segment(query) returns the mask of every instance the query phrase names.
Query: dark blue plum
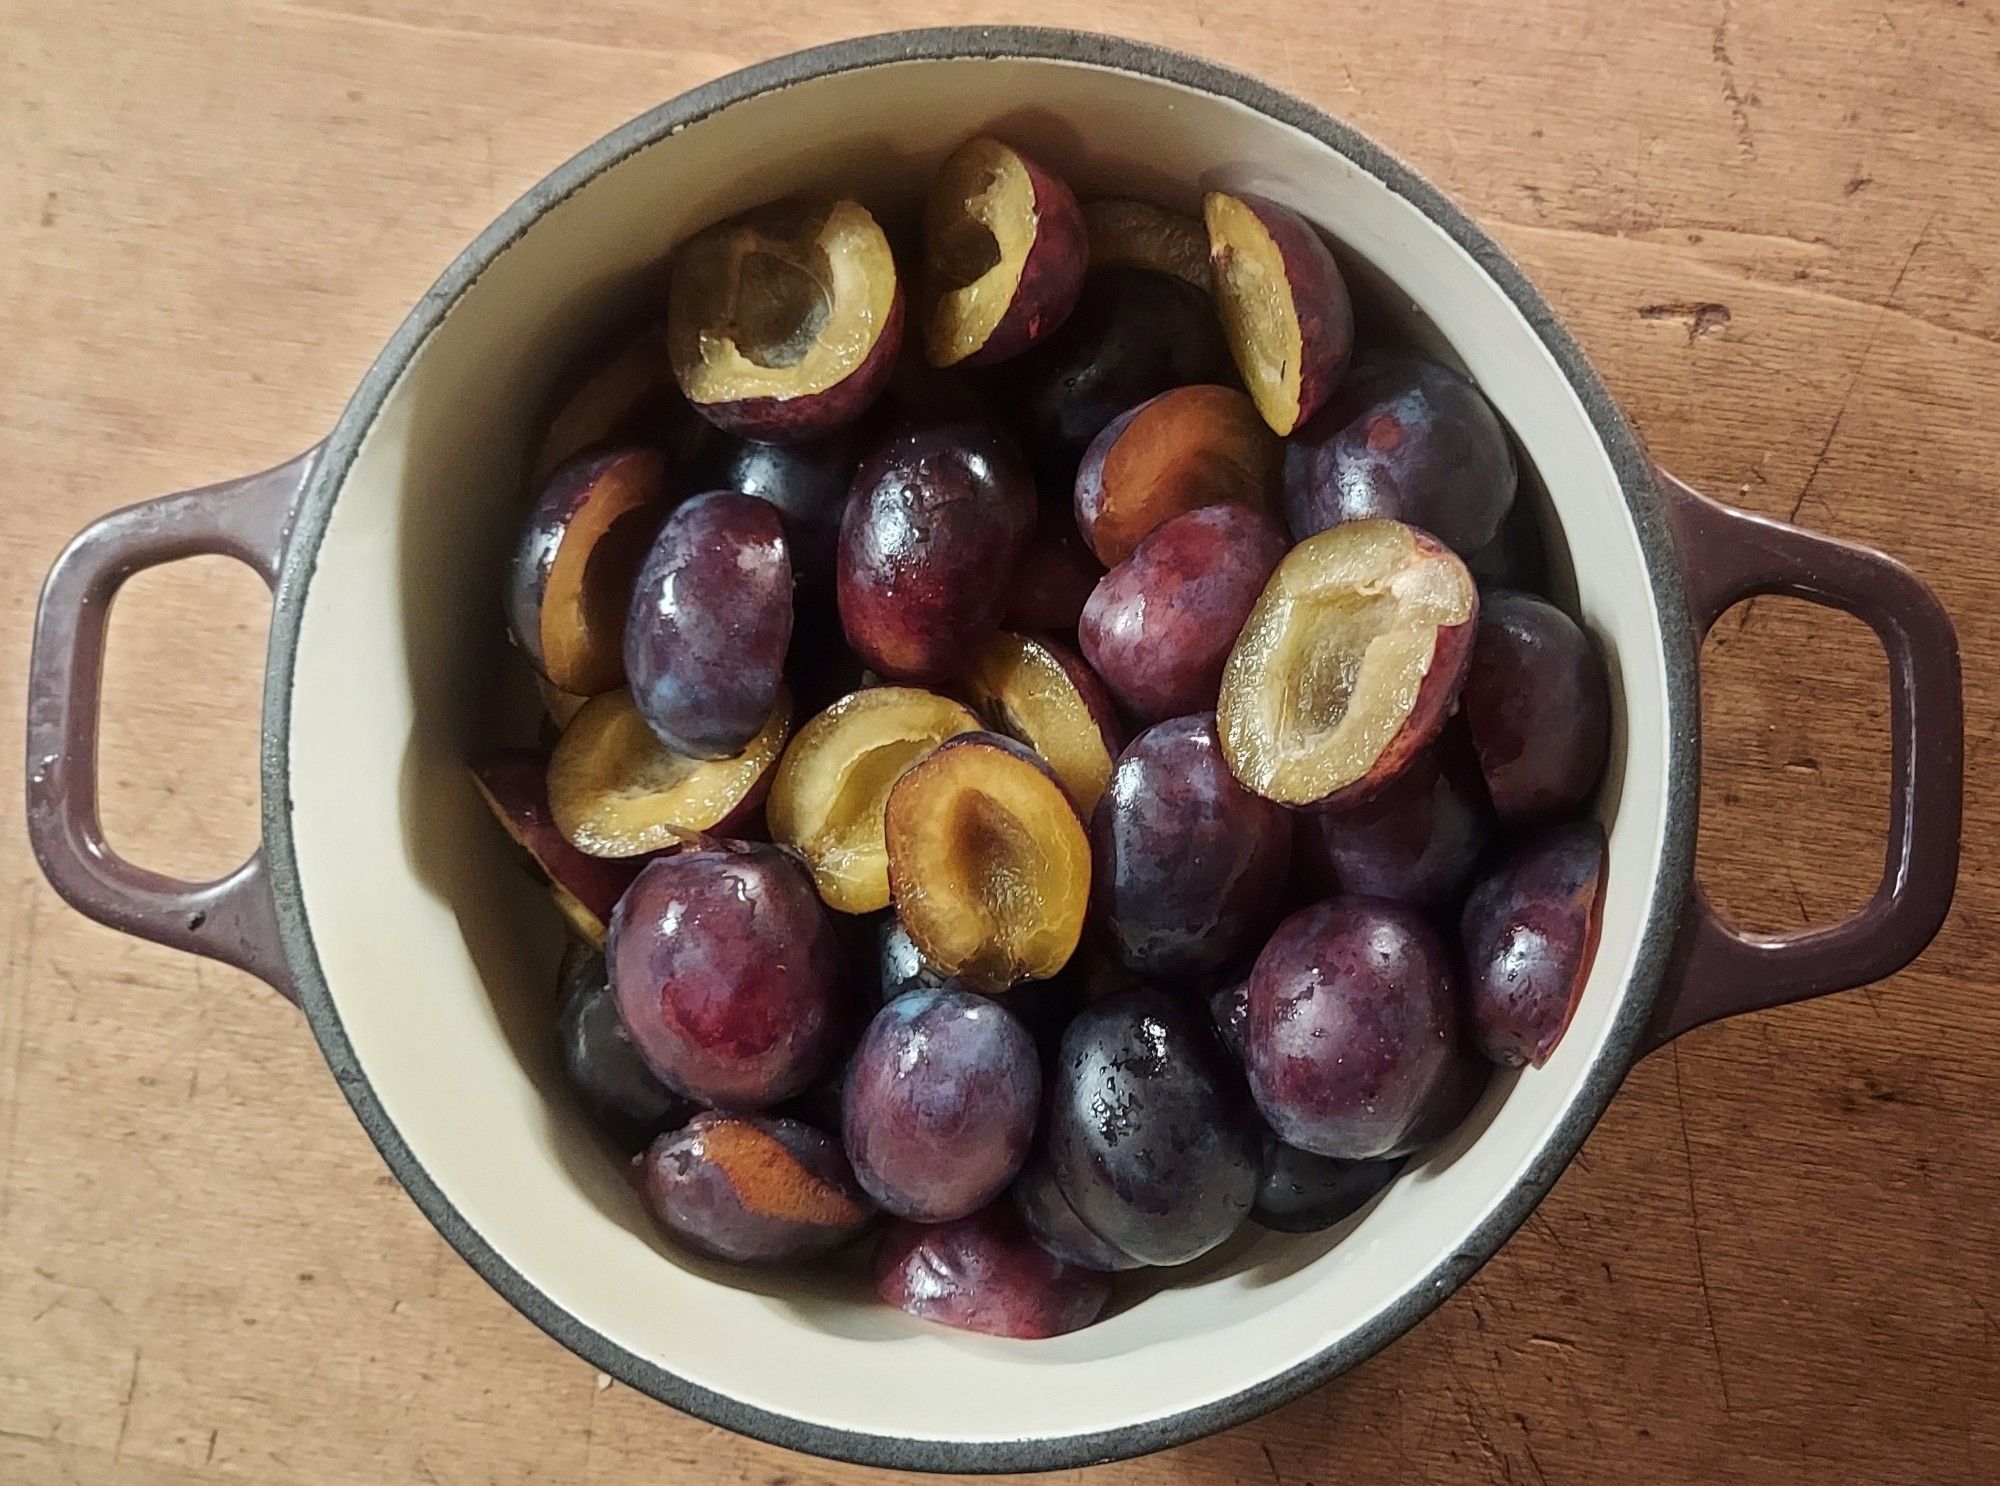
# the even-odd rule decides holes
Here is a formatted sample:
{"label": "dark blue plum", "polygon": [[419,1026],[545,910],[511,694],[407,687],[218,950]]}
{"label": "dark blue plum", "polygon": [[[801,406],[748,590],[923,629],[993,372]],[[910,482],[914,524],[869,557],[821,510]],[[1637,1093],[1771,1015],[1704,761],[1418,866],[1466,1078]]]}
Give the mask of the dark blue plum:
{"label": "dark blue plum", "polygon": [[565,965],[562,1001],[557,1020],[558,1041],[565,1076],[592,1118],[607,1134],[630,1149],[685,1121],[695,1108],[689,1100],[669,1089],[651,1069],[622,1025],[602,954],[580,953]]}
{"label": "dark blue plum", "polygon": [[1267,1132],[1252,1220],[1267,1229],[1295,1234],[1326,1229],[1354,1215],[1390,1183],[1406,1164],[1405,1158],[1354,1162],[1320,1156],[1288,1145]]}
{"label": "dark blue plum", "polygon": [[1037,1242],[1060,1261],[1089,1269],[1110,1272],[1141,1267],[1141,1262],[1107,1242],[1085,1225],[1061,1190],[1046,1154],[1037,1152],[1011,1188],[1013,1202]]}
{"label": "dark blue plum", "polygon": [[832,593],[840,520],[857,459],[856,442],[850,430],[808,444],[780,444],[719,437],[697,465],[695,483],[699,489],[731,490],[766,501],[781,513],[790,545],[794,575],[802,591],[818,594]]}

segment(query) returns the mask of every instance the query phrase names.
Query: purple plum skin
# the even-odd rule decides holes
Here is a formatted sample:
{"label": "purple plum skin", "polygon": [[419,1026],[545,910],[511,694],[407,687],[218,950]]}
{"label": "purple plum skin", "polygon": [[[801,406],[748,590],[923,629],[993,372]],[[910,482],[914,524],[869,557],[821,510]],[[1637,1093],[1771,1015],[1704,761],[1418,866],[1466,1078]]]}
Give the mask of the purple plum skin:
{"label": "purple plum skin", "polygon": [[854,437],[845,431],[812,443],[780,444],[719,437],[695,469],[698,489],[732,490],[766,501],[780,512],[784,520],[796,582],[804,593],[832,593],[840,520],[857,460]]}
{"label": "purple plum skin", "polygon": [[1041,1096],[1040,1064],[1032,1037],[1000,1001],[963,990],[917,990],[881,1008],[850,1058],[843,1098],[843,1138],[858,1180],[876,1202],[897,1217],[932,1223],[968,1216],[998,1197],[1021,1169],[1033,1138]]}
{"label": "purple plum skin", "polygon": [[1363,802],[1338,811],[1318,814],[1311,821],[1323,837],[1328,858],[1342,888],[1352,894],[1389,899],[1422,908],[1434,908],[1455,901],[1494,836],[1491,814],[1475,771],[1454,754],[1433,747]]}
{"label": "purple plum skin", "polygon": [[1017,1339],[1043,1339],[1078,1330],[1096,1320],[1110,1296],[1110,1276],[1061,1261],[1038,1244],[1010,1203],[999,1202],[977,1214],[943,1224],[894,1223],[883,1235],[875,1257],[876,1290],[883,1301],[912,1315],[953,1328]]}
{"label": "purple plum skin", "polygon": [[894,434],[862,459],[843,513],[837,567],[837,594],[841,622],[851,647],[874,671],[892,680],[918,684],[939,682],[960,670],[995,630],[1008,600],[1013,573],[1034,531],[1037,513],[1033,482],[1012,443],[992,424],[969,421],[912,429]]}
{"label": "purple plum skin", "polygon": [[1066,183],[1026,156],[1020,156],[1033,189],[1034,236],[1007,309],[981,346],[958,364],[968,369],[988,366],[1016,357],[1058,330],[1075,309],[1080,297],[1088,254],[1087,234],[1077,201]]}
{"label": "purple plum skin", "polygon": [[[641,1194],[661,1226],[700,1252],[737,1263],[779,1263],[823,1253],[860,1234],[872,1219],[874,1211],[853,1178],[836,1139],[794,1119],[724,1115],[705,1110],[683,1128],[662,1135],[634,1162]],[[837,1221],[815,1221],[811,1215],[782,1210],[787,1187],[798,1179],[756,1163],[746,1169],[734,1169],[716,1132],[734,1124],[745,1124],[776,1142],[799,1174],[834,1189],[846,1210]],[[775,1181],[773,1188],[759,1189],[759,1181]]]}
{"label": "purple plum skin", "polygon": [[1259,1151],[1256,1120],[1239,1071],[1232,1067],[1204,1014],[1188,997],[1144,987],[1085,1005],[1062,1039],[1046,1119],[1047,1150],[1060,1187],[1079,1220],[1118,1250],[1149,1264],[1172,1265],[1192,1260],[1226,1240],[1244,1220],[1253,1200]]}
{"label": "purple plum skin", "polygon": [[594,1122],[619,1144],[633,1149],[685,1121],[695,1110],[690,1101],[667,1087],[648,1065],[620,1022],[615,998],[611,992],[604,958],[597,954],[581,955],[565,977],[563,1000],[557,1018],[558,1045],[566,1079]]}
{"label": "purple plum skin", "polygon": [[1388,1186],[1407,1164],[1403,1158],[1355,1162],[1321,1156],[1287,1145],[1267,1132],[1252,1220],[1268,1230],[1290,1233],[1319,1232],[1351,1217]]}
{"label": "purple plum skin", "polygon": [[1011,1188],[1013,1202],[1036,1241],[1053,1256],[1067,1264],[1104,1272],[1113,1272],[1141,1267],[1141,1262],[1108,1243],[1085,1225],[1061,1190],[1045,1153],[1036,1153]]}
{"label": "purple plum skin", "polygon": [[1007,629],[1032,634],[1074,635],[1089,598],[1105,570],[1074,530],[1073,518],[1066,506],[1044,506],[1037,533],[1028,546],[1015,575],[1003,622]]}
{"label": "purple plum skin", "polygon": [[1247,980],[1220,987],[1209,995],[1207,1005],[1219,1039],[1232,1058],[1241,1064],[1244,1054],[1244,1039],[1248,1018],[1248,984]]}
{"label": "purple plum skin", "polygon": [[1487,547],[1498,535],[1516,496],[1517,468],[1505,427],[1479,390],[1458,372],[1400,351],[1360,357],[1325,407],[1292,435],[1286,453],[1282,499],[1294,539],[1301,540],[1345,521],[1383,517],[1426,529],[1463,557]]}
{"label": "purple plum skin", "polygon": [[1265,197],[1246,193],[1235,193],[1265,227],[1280,255],[1300,329],[1302,362],[1299,389],[1298,424],[1303,425],[1333,394],[1348,369],[1354,345],[1354,318],[1351,298],[1337,262],[1318,230],[1299,213]]}
{"label": "purple plum skin", "polygon": [[649,864],[617,907],[607,938],[607,961],[622,1023],[646,1060],[669,1086],[706,1105],[754,1112],[803,1092],[835,1054],[843,1022],[838,992],[841,960],[840,944],[808,876],[793,858],[775,848],[752,846],[733,850],[698,850],[661,858]]}
{"label": "purple plum skin", "polygon": [[673,751],[695,758],[729,758],[741,752],[768,721],[782,683],[793,622],[793,581],[789,546],[780,513],[769,503],[737,492],[719,491],[699,495],[679,507],[661,529],[641,569],[623,639],[627,677],[637,707],[660,740]]}
{"label": "purple plum skin", "polygon": [[1589,636],[1562,610],[1535,595],[1503,590],[1484,595],[1460,704],[1495,811],[1503,822],[1513,825],[1545,820],[1576,810],[1588,800],[1602,776],[1609,750],[1610,702],[1607,672]]}
{"label": "purple plum skin", "polygon": [[1552,828],[1530,839],[1471,891],[1461,915],[1460,938],[1466,962],[1473,1037],[1481,1052],[1500,1066],[1544,1065],[1567,1029],[1594,955],[1606,858],[1606,837],[1600,824],[1588,821]]}
{"label": "purple plum skin", "polygon": [[1266,1122],[1283,1141],[1319,1155],[1359,1161],[1406,1154],[1433,1133],[1428,1118],[1437,1102],[1454,1096],[1463,1056],[1457,988],[1445,948],[1429,925],[1413,909],[1381,900],[1347,897],[1309,906],[1284,920],[1259,956],[1251,977],[1244,1052],[1250,1087]]}
{"label": "purple plum skin", "polygon": [[825,438],[860,419],[887,386],[896,368],[906,321],[905,297],[899,285],[879,334],[863,361],[843,379],[821,390],[792,396],[734,399],[696,405],[697,411],[715,426],[742,439],[779,444],[807,443]]}
{"label": "purple plum skin", "polygon": [[1212,713],[1157,724],[1137,737],[1120,757],[1091,821],[1093,905],[1106,942],[1125,967],[1145,976],[1193,976],[1215,971],[1252,951],[1279,914],[1291,860],[1293,821],[1289,811],[1242,788],[1223,759]]}
{"label": "purple plum skin", "polygon": [[1083,609],[1078,634],[1083,654],[1128,712],[1142,720],[1154,721],[1214,708],[1228,655],[1259,596],[1291,545],[1272,518],[1240,505],[1218,504],[1178,515],[1144,536],[1132,553],[1099,581]]}

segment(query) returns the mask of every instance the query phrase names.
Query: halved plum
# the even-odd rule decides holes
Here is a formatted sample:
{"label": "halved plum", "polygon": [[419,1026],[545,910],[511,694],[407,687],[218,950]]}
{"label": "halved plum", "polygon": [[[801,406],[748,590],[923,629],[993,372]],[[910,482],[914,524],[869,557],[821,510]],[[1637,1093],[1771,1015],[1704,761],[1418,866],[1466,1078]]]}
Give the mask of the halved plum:
{"label": "halved plum", "polygon": [[684,243],[673,256],[666,336],[674,374],[689,402],[712,423],[743,437],[779,443],[817,439],[858,418],[881,391],[893,370],[903,333],[904,299],[889,242],[866,208],[849,199],[830,204],[772,203],[710,227]]}
{"label": "halved plum", "polygon": [[1087,233],[1089,268],[1140,268],[1168,274],[1207,294],[1211,288],[1207,238],[1202,223],[1194,218],[1143,201],[1114,198],[1088,202],[1080,209]]}
{"label": "halved plum", "polygon": [[781,688],[794,617],[790,548],[779,511],[762,500],[733,491],[713,491],[684,502],[663,524],[634,584],[623,640],[627,682],[642,715],[668,749],[703,760],[735,757],[764,729]]}
{"label": "halved plum", "polygon": [[538,695],[548,718],[558,732],[567,727],[576,714],[589,701],[589,697],[565,691],[555,686],[538,673],[535,678]]}
{"label": "halved plum", "polygon": [[505,587],[509,633],[541,675],[561,690],[591,696],[615,687],[624,679],[623,636],[627,609],[638,572],[667,508],[666,462],[656,449],[632,446],[589,453],[559,468],[540,489],[517,543]]}
{"label": "halved plum", "polygon": [[1090,663],[1129,713],[1148,722],[1214,709],[1228,655],[1270,577],[1290,547],[1284,533],[1273,518],[1248,507],[1226,504],[1205,507],[1174,517],[1147,534],[1129,556],[1100,580],[1083,609],[1078,640]]}
{"label": "halved plum", "polygon": [[979,653],[963,680],[964,695],[991,727],[1025,744],[1046,761],[1082,815],[1088,815],[1103,792],[1123,740],[1116,709],[1099,678],[1075,654],[1057,642],[1002,631]]}
{"label": "halved plum", "polygon": [[1013,739],[983,732],[958,735],[906,771],[890,793],[885,819],[891,889],[904,927],[930,964],[975,989],[995,992],[1023,979],[1049,979],[1065,966],[1078,945],[1089,900],[1090,845],[1076,808],[1046,763]]}
{"label": "halved plum", "polygon": [[1277,434],[1289,435],[1326,403],[1346,368],[1354,340],[1354,317],[1348,291],[1332,253],[1315,228],[1295,211],[1261,196],[1212,192],[1204,200],[1212,282],[1236,365],[1261,414]]}
{"label": "halved plum", "polygon": [[1111,1294],[1109,1275],[1062,1261],[1037,1243],[1011,1204],[1002,1200],[969,1217],[941,1224],[895,1223],[883,1234],[874,1261],[876,1291],[882,1300],[914,1316],[953,1328],[1017,1339],[1042,1339],[1077,1330],[1095,1321]]}
{"label": "halved plum", "polygon": [[1590,635],[1551,602],[1531,594],[1502,590],[1485,596],[1462,698],[1467,727],[1496,813],[1510,825],[1545,819],[1577,809],[1589,798],[1602,776],[1608,754],[1611,713],[1607,673]]}
{"label": "halved plum", "polygon": [[983,365],[1015,356],[1056,329],[1076,305],[1087,260],[1087,238],[1076,199],[1061,180],[1015,148],[982,135],[966,141],[945,160],[927,193],[923,228],[927,305],[924,329],[926,355],[933,366]]}
{"label": "halved plum", "polygon": [[1432,536],[1387,519],[1338,525],[1301,543],[1280,563],[1239,637],[1226,665],[1218,708],[1220,738],[1232,771],[1252,791],[1289,806],[1338,808],[1362,799],[1394,777],[1437,735],[1456,700],[1470,659],[1478,602],[1477,588],[1461,561]]}
{"label": "halved plum", "polygon": [[855,1181],[836,1139],[796,1120],[702,1112],[682,1129],[661,1135],[634,1163],[645,1204],[666,1230],[701,1252],[738,1263],[777,1263],[824,1253],[862,1232],[875,1213]]}
{"label": "halved plum", "polygon": [[1483,1054],[1501,1066],[1543,1065],[1552,1054],[1572,1019],[1594,956],[1600,926],[1607,850],[1605,832],[1595,821],[1557,827],[1532,838],[1472,889],[1460,918],[1460,939],[1466,962],[1473,1037]]}
{"label": "halved plum", "polygon": [[608,860],[579,851],[558,827],[550,808],[547,759],[529,750],[503,750],[475,760],[470,768],[477,786],[494,815],[565,900],[558,903],[581,937],[594,946],[602,946],[610,913],[639,870],[635,864]]}
{"label": "halved plum", "polygon": [[1221,385],[1199,384],[1170,389],[1111,420],[1090,444],[1079,467],[1075,487],[1075,516],[1080,531],[1101,562],[1113,566],[1124,561],[1148,533],[1177,515],[1209,505],[1232,503],[1273,514],[1282,469],[1282,449],[1243,391]]}
{"label": "halved plum", "polygon": [[595,857],[634,857],[684,843],[692,834],[728,831],[757,807],[769,787],[771,771],[790,732],[790,698],[782,687],[764,729],[733,759],[703,760],[672,752],[661,744],[625,690],[603,693],[580,709],[557,743],[549,760],[548,788],[552,817],[565,838],[581,851]]}
{"label": "halved plum", "polygon": [[683,468],[697,455],[714,429],[691,409],[675,385],[668,365],[663,327],[650,322],[586,359],[581,371],[570,380],[547,425],[533,463],[537,482],[578,454],[597,445],[645,445],[664,452],[670,469]]}
{"label": "halved plum", "polygon": [[883,817],[890,790],[907,769],[953,735],[980,730],[980,720],[958,702],[924,691],[900,687],[875,687],[847,695],[804,725],[786,750],[773,777],[766,813],[773,839],[798,851],[810,867],[820,894],[829,906],[846,913],[865,913],[888,906],[890,895]]}
{"label": "halved plum", "polygon": [[1016,570],[1002,621],[1007,628],[1028,633],[1073,634],[1092,592],[1105,570],[1082,541],[1066,506],[1058,512],[1044,508],[1041,521]]}

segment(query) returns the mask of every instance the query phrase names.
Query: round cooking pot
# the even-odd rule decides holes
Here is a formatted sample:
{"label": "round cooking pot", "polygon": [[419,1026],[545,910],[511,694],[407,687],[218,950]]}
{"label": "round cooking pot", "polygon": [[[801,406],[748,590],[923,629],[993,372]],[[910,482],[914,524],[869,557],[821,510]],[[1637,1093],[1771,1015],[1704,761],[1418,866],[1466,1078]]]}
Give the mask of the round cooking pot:
{"label": "round cooking pot", "polygon": [[[28,769],[29,829],[44,872],[71,904],[112,927],[249,969],[298,1002],[349,1101],[404,1187],[464,1258],[538,1325],[605,1372],[686,1412],[771,1442],[869,1464],[956,1471],[1067,1466],[1154,1450],[1238,1423],[1353,1366],[1433,1310],[1514,1232],[1577,1150],[1637,1057],[1700,1022],[1877,980],[1918,955],[1947,912],[1959,844],[1962,725],[1955,633],[1932,593],[1888,557],[1711,503],[1656,468],[1555,314],[1498,245],[1434,188],[1353,129],[1251,79],[1150,46],[1054,30],[947,29],[880,36],[787,56],[695,89],[593,144],[512,206],[457,259],[396,332],[326,440],[284,467],[113,513],[78,536],[48,576],[32,655]],[[1348,268],[1424,342],[1475,376],[1518,437],[1528,489],[1565,596],[1607,655],[1616,707],[1613,761],[1598,804],[1610,850],[1600,946],[1572,1027],[1547,1067],[1497,1078],[1467,1124],[1352,1223],[1329,1235],[1243,1237],[1083,1332],[1039,1343],[1005,1341],[932,1328],[870,1301],[852,1279],[723,1271],[658,1238],[611,1157],[568,1112],[550,1048],[551,979],[560,930],[468,785],[460,760],[489,737],[502,668],[499,593],[532,429],[571,357],[655,284],[661,254],[701,225],[784,193],[845,193],[895,206],[957,140],[989,127],[1015,139],[1091,194],[1144,195],[1192,209],[1202,186],[1228,182],[1288,202],[1337,237]],[[1850,611],[1872,626],[1889,653],[1893,788],[1885,876],[1869,905],[1848,922],[1772,937],[1745,937],[1719,919],[1691,879],[1698,810],[1698,642],[1737,599],[1770,591]],[[251,564],[275,589],[262,734],[262,847],[241,869],[211,884],[177,882],[118,858],[97,828],[94,738],[107,609],[122,581],[145,567],[210,552]]]}

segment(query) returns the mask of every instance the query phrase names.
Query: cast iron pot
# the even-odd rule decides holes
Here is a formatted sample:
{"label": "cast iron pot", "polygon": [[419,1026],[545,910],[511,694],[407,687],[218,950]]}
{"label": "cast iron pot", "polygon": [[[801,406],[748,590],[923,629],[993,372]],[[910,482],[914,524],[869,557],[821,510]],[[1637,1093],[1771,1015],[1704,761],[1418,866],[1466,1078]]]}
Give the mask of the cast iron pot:
{"label": "cast iron pot", "polygon": [[[702,86],[595,143],[516,203],[462,254],[395,333],[326,441],[279,469],[115,512],[79,535],[48,576],[33,650],[28,745],[29,828],[44,872],[71,904],[112,927],[251,970],[300,1004],[347,1098],[399,1179],[452,1245],[531,1320],[600,1369],[675,1407],[769,1442],[870,1464],[952,1471],[1056,1468],[1150,1451],[1236,1424],[1355,1365],[1436,1307],[1520,1225],[1578,1148],[1636,1058],[1699,1023],[1877,980],[1910,962],[1938,929],[1952,892],[1960,832],[1962,717],[1955,633],[1931,592],[1888,557],[1714,504],[1658,470],[1553,312],[1494,241],[1439,192],[1355,131],[1252,79],[1149,46],[1053,30],[958,29],[896,33],[792,55]],[[1601,945],[1573,1028],[1546,1068],[1499,1079],[1458,1134],[1339,1233],[1241,1242],[1180,1273],[1094,1328],[1050,1342],[1016,1343],[941,1331],[864,1301],[845,1281],[722,1273],[657,1239],[611,1159],[570,1117],[549,1054],[550,981],[560,931],[469,788],[459,762],[491,723],[502,573],[530,430],[558,368],[648,282],[671,244],[719,216],[792,191],[903,198],[949,145],[995,122],[1090,194],[1140,194],[1191,207],[1199,187],[1225,181],[1288,201],[1331,231],[1357,275],[1399,308],[1409,333],[1466,366],[1517,433],[1542,530],[1578,612],[1609,657],[1617,710],[1613,762],[1599,806],[1611,846]],[[1894,783],[1884,878],[1869,905],[1847,922],[1769,938],[1740,935],[1715,915],[1691,877],[1698,808],[1698,645],[1706,626],[1737,599],[1785,592],[1860,616],[1888,650]],[[118,858],[97,828],[95,731],[106,614],[118,586],[142,568],[207,552],[244,560],[275,589],[262,734],[262,847],[240,870],[209,884],[178,882]]]}

